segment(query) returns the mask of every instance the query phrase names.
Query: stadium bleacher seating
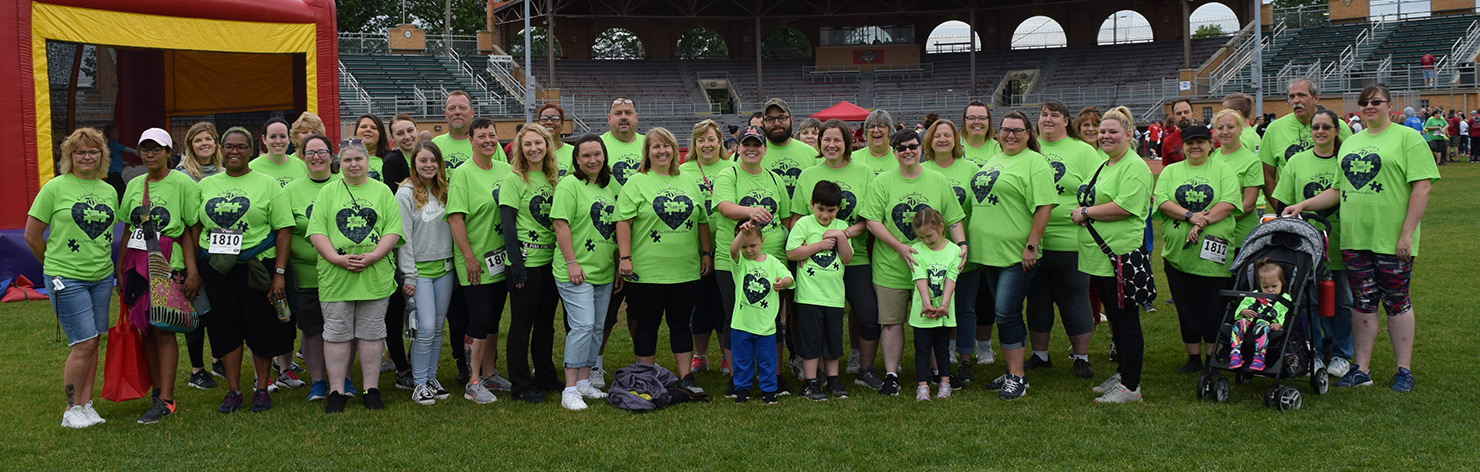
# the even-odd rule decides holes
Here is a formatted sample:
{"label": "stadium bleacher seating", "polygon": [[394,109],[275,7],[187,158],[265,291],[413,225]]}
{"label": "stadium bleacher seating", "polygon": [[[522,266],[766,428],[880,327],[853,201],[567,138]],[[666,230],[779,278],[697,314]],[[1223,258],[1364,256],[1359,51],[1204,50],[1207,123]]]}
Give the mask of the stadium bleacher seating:
{"label": "stadium bleacher seating", "polygon": [[1374,52],[1372,59],[1380,60],[1391,55],[1395,66],[1417,65],[1421,56],[1427,53],[1441,59],[1450,53],[1450,49],[1453,44],[1480,15],[1467,14],[1408,20],[1401,23]]}

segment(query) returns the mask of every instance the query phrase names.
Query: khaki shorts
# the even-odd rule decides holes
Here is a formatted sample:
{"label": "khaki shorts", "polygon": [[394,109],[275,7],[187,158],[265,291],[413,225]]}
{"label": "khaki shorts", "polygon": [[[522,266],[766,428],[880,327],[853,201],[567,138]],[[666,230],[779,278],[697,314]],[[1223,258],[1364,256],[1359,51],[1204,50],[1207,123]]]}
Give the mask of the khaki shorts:
{"label": "khaki shorts", "polygon": [[885,326],[890,325],[902,325],[908,321],[912,294],[910,290],[894,289],[885,287],[875,284],[874,286],[878,303],[878,323]]}
{"label": "khaki shorts", "polygon": [[323,318],[323,339],[327,342],[342,343],[357,339],[371,341],[387,338],[385,318],[388,307],[388,298],[374,300],[331,302],[320,302]]}

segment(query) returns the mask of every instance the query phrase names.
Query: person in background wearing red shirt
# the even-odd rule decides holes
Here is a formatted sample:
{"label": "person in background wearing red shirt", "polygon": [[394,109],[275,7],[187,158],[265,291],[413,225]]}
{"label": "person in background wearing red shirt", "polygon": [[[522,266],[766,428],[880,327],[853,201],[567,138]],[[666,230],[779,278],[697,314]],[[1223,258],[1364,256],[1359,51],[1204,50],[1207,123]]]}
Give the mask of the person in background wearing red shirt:
{"label": "person in background wearing red shirt", "polygon": [[1183,98],[1174,102],[1172,108],[1173,114],[1172,118],[1166,126],[1161,144],[1161,153],[1164,166],[1185,160],[1182,149],[1181,129],[1194,125],[1193,108],[1189,100]]}
{"label": "person in background wearing red shirt", "polygon": [[1149,157],[1159,157],[1160,141],[1162,133],[1162,128],[1159,122],[1154,121],[1147,127],[1146,140],[1149,145],[1147,147],[1149,151]]}
{"label": "person in background wearing red shirt", "polygon": [[1476,110],[1472,112],[1468,122],[1469,127],[1468,131],[1469,147],[1469,162],[1479,162],[1480,152],[1475,148],[1480,147],[1480,110]]}
{"label": "person in background wearing red shirt", "polygon": [[1458,137],[1460,133],[1459,124],[1462,119],[1460,111],[1454,110],[1450,110],[1447,117],[1445,119],[1448,124],[1447,131],[1450,161],[1455,163],[1458,159],[1459,141]]}
{"label": "person in background wearing red shirt", "polygon": [[1436,60],[1434,55],[1425,53],[1420,60],[1423,72],[1424,84],[1425,87],[1431,87],[1435,85],[1435,71],[1434,67]]}

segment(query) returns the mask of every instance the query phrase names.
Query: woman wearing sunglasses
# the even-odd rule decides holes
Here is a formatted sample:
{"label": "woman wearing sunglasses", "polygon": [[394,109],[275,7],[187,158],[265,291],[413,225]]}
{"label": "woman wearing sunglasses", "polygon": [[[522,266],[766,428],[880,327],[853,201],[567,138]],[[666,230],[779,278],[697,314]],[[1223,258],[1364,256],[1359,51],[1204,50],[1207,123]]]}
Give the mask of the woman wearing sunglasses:
{"label": "woman wearing sunglasses", "polygon": [[343,390],[352,348],[357,349],[365,391],[362,397],[366,409],[375,410],[385,408],[378,389],[381,355],[387,335],[385,319],[388,297],[397,289],[394,276],[395,264],[386,257],[400,242],[402,228],[398,205],[386,186],[369,178],[369,153],[362,143],[355,141],[341,142],[339,157],[342,178],[338,183],[323,187],[315,201],[313,214],[309,216],[308,236],[318,254],[319,299],[324,321],[323,334],[326,365],[331,389],[325,408],[326,413],[343,412],[347,398]]}
{"label": "woman wearing sunglasses", "polygon": [[904,323],[908,320],[914,283],[911,277],[915,250],[909,246],[917,240],[912,223],[915,214],[927,208],[936,209],[943,214],[950,240],[959,245],[963,262],[967,251],[964,224],[965,214],[949,181],[938,172],[926,169],[919,164],[921,141],[919,134],[912,130],[901,130],[892,135],[890,141],[896,160],[895,168],[878,175],[869,186],[867,204],[863,205],[862,215],[867,221],[867,227],[876,239],[872,256],[873,278],[878,305],[885,373],[879,392],[890,396],[899,394],[899,367],[904,345]]}

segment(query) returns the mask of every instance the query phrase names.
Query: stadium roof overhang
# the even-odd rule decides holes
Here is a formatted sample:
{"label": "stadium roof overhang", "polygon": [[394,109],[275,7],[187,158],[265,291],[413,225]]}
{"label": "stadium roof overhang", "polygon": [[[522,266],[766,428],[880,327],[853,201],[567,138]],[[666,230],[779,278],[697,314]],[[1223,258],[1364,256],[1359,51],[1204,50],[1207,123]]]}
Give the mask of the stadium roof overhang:
{"label": "stadium roof overhang", "polygon": [[[969,11],[985,12],[1026,8],[1042,8],[1072,6],[1076,4],[1102,4],[1105,0],[940,0],[932,1],[910,0],[706,0],[530,0],[531,16],[545,16],[553,8],[555,15],[567,18],[628,18],[744,19],[762,17],[773,19],[829,17],[865,17],[932,16]],[[499,24],[523,20],[523,0],[514,0],[495,6],[494,16]],[[1179,5],[1182,0],[1141,0],[1130,4]]]}

